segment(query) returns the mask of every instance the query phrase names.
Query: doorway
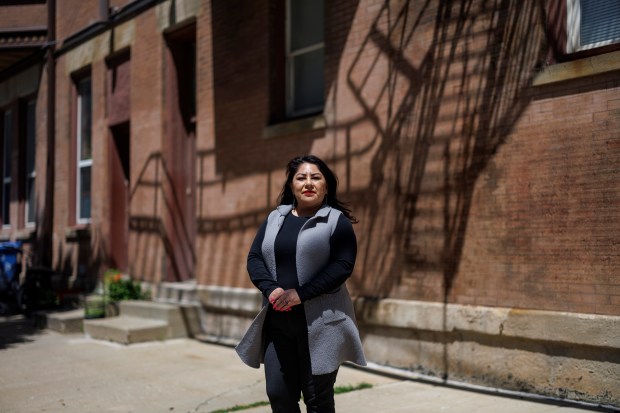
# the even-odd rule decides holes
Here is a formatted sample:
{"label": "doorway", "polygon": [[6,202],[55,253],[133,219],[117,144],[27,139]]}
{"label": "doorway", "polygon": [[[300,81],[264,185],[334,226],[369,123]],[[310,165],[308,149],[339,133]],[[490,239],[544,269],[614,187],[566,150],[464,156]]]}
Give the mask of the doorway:
{"label": "doorway", "polygon": [[195,24],[166,34],[167,51],[166,68],[166,126],[167,134],[164,149],[164,165],[166,172],[164,191],[166,213],[164,217],[164,245],[166,249],[165,277],[166,281],[182,281],[195,278],[196,198],[196,180],[195,176],[196,154],[195,129],[196,117],[196,37]]}
{"label": "doorway", "polygon": [[130,51],[126,50],[106,59],[107,67],[106,91],[107,115],[109,128],[108,137],[109,201],[109,265],[122,271],[128,271],[128,258],[130,195],[131,134],[130,119],[131,110],[130,105]]}
{"label": "doorway", "polygon": [[126,122],[110,128],[109,148],[110,192],[110,263],[112,267],[124,271],[128,271],[128,245],[129,211],[130,181],[130,123]]}

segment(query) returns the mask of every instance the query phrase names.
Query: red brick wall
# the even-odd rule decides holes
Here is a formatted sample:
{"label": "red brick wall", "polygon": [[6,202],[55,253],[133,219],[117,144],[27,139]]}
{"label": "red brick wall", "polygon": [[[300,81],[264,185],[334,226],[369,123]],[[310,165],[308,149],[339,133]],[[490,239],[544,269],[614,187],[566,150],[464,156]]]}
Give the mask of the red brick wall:
{"label": "red brick wall", "polygon": [[472,241],[465,250],[461,273],[465,276],[456,282],[454,294],[460,301],[486,304],[608,314],[620,314],[620,287],[617,279],[620,224],[616,218],[619,193],[616,188],[619,174],[620,146],[618,139],[620,124],[620,83],[614,74],[591,79],[576,80],[563,85],[544,87],[532,90],[533,99],[516,126],[516,130],[489,166],[474,193],[477,206],[473,212],[468,233]]}
{"label": "red brick wall", "polygon": [[55,166],[54,199],[54,216],[53,225],[55,234],[53,247],[55,268],[64,270],[69,266],[74,266],[71,257],[71,252],[65,244],[65,229],[69,224],[69,209],[70,171],[70,151],[72,143],[71,130],[71,108],[73,103],[72,94],[73,83],[62,68],[65,63],[66,57],[61,57],[57,62],[56,94],[56,113],[55,152],[54,156]]}
{"label": "red brick wall", "polygon": [[[619,116],[614,107],[619,92],[612,75],[575,81],[552,87],[533,88],[531,83],[545,46],[538,9],[509,4],[506,10],[481,9],[475,2],[470,12],[460,14],[455,5],[447,21],[435,21],[429,17],[448,10],[416,12],[421,9],[412,6],[408,24],[400,25],[396,16],[388,23],[388,9],[380,9],[399,46],[405,44],[405,61],[401,65],[393,60],[380,69],[385,54],[373,48],[399,54],[383,42],[386,25],[368,34],[346,76],[357,104],[340,101],[340,106],[371,108],[371,135],[379,140],[378,149],[372,156],[369,169],[361,168],[351,176],[370,170],[369,186],[362,184],[362,193],[377,196],[365,205],[360,240],[364,252],[353,283],[362,294],[475,304],[613,314],[618,314],[618,282],[612,275],[618,268],[618,226],[613,209],[619,198],[611,183],[618,179],[618,149],[616,145]],[[377,97],[379,78],[384,79],[386,113],[381,115],[381,98]],[[378,63],[372,69],[362,61],[369,50]]]}
{"label": "red brick wall", "polygon": [[[101,38],[85,40],[91,43],[86,51],[75,49],[66,52],[59,57],[57,64],[56,171],[54,231],[56,235],[54,249],[54,266],[60,271],[74,275],[85,271],[95,278],[108,267],[110,205],[109,204],[108,154],[110,135],[106,97],[108,68]],[[164,35],[155,8],[135,16],[132,24],[135,29],[130,48],[130,127],[131,141],[130,145],[129,266],[128,271],[136,278],[161,282],[170,247],[166,242],[166,235],[162,232],[164,219],[171,200],[164,197],[164,189],[168,179],[162,148],[166,127],[164,108],[165,48]],[[75,168],[71,148],[75,143],[72,138],[72,109],[75,105],[73,94],[73,74],[85,68],[73,66],[79,61],[86,64],[92,74],[93,114],[93,163],[91,220],[86,237],[77,239],[72,234],[83,225],[76,225],[72,212],[74,202]],[[73,14],[75,20],[68,18],[59,20],[60,31],[66,35],[80,29],[78,22],[91,21],[88,16],[96,16],[77,6]]]}
{"label": "red brick wall", "polygon": [[163,90],[163,38],[157,30],[154,10],[137,17],[135,21],[136,25],[135,42],[131,50],[131,90],[130,95],[131,119],[130,212],[129,259],[131,272],[142,278],[150,280],[161,280],[161,271],[163,250],[161,239],[161,220],[166,207],[162,194],[165,173],[162,162],[162,140],[164,135]]}
{"label": "red brick wall", "polygon": [[[458,2],[350,0],[326,3],[326,129],[266,139],[262,137],[270,116],[270,13],[267,2],[213,2],[196,16],[197,108],[196,136],[197,164],[197,201],[196,278],[201,284],[251,287],[245,269],[245,256],[256,230],[274,204],[284,178],[284,164],[297,154],[314,153],[326,159],[339,176],[342,198],[349,201],[361,224],[355,226],[359,244],[358,263],[349,285],[356,295],[620,315],[620,282],[614,276],[619,266],[617,205],[619,105],[618,83],[613,74],[569,81],[553,86],[531,86],[547,51],[540,6],[518,2],[473,2],[464,7]],[[131,143],[130,272],[140,278],[160,281],[168,247],[162,239],[161,221],[168,206],[161,193],[165,180],[161,149],[166,136],[165,107],[165,45],[154,8],[135,18],[135,40],[131,48]],[[56,227],[60,235],[67,220],[69,115],[70,80],[58,69]],[[99,226],[103,245],[107,231],[106,177],[96,177],[93,227]],[[61,18],[62,33],[71,33],[97,16],[81,6]],[[106,66],[101,60],[93,63],[93,92],[102,109]],[[99,108],[93,125],[106,130],[105,112]],[[105,172],[105,146],[101,146],[96,167]]]}
{"label": "red brick wall", "polygon": [[132,0],[109,0],[109,5],[111,9],[122,8],[126,6],[132,2]]}
{"label": "red brick wall", "polygon": [[[326,46],[327,101],[325,113],[329,126],[320,136],[308,134],[263,140],[260,136],[268,115],[267,9],[261,3],[240,10],[231,4],[215,4],[213,34],[213,72],[215,167],[201,219],[204,225],[198,256],[204,251],[204,272],[197,275],[202,283],[248,286],[243,261],[255,228],[277,196],[285,162],[297,154],[312,152],[327,159],[338,173],[344,198],[348,198],[361,222],[356,228],[360,253],[351,286],[356,294],[374,296],[620,315],[618,281],[612,276],[618,270],[618,223],[613,207],[619,200],[613,184],[618,179],[618,86],[612,75],[571,81],[554,87],[532,87],[537,68],[547,52],[540,7],[518,2],[473,2],[467,9],[458,2],[428,5],[424,2],[349,1],[329,5]],[[199,145],[207,138],[201,127],[199,119]]]}
{"label": "red brick wall", "polygon": [[0,28],[4,29],[43,26],[47,26],[47,6],[44,1],[42,4],[14,5],[3,5],[0,15]]}
{"label": "red brick wall", "polygon": [[85,0],[81,1],[56,1],[56,34],[58,41],[62,44],[63,40],[96,22],[100,20],[99,11],[99,0]]}

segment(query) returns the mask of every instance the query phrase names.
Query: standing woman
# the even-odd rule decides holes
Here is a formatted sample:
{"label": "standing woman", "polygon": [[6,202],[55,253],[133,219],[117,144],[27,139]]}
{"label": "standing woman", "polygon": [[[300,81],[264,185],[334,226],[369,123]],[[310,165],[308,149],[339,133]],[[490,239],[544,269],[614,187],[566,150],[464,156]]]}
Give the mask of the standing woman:
{"label": "standing woman", "polygon": [[264,296],[264,305],[236,349],[241,359],[251,367],[259,368],[261,361],[265,366],[266,389],[274,413],[300,413],[299,400],[302,393],[308,413],[334,413],[334,385],[339,367],[345,360],[366,366],[351,299],[344,283],[353,271],[358,247],[352,225],[356,221],[349,209],[337,199],[337,177],[322,160],[312,155],[294,158],[287,166],[287,178],[279,197],[279,206],[271,212],[258,231],[248,254],[247,267],[251,280]]}

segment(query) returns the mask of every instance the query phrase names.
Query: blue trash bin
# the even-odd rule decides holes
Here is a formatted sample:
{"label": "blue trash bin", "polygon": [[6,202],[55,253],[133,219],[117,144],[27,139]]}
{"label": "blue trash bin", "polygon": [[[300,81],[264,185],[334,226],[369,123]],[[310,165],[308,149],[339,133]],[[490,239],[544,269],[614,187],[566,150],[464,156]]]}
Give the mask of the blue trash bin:
{"label": "blue trash bin", "polygon": [[0,265],[5,281],[10,284],[17,277],[19,277],[19,273],[18,269],[21,265],[21,261],[20,259],[22,251],[22,243],[18,241],[16,242],[0,242]]}

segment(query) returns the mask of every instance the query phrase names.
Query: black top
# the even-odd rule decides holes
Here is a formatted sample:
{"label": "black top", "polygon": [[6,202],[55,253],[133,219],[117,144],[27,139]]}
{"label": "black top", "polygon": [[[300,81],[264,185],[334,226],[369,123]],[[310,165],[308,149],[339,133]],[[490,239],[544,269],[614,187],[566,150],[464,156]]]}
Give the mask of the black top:
{"label": "black top", "polygon": [[262,224],[257,233],[249,252],[247,266],[252,281],[266,298],[278,287],[285,289],[295,288],[302,302],[306,301],[333,290],[343,284],[352,272],[356,258],[357,248],[356,238],[351,225],[346,222],[347,218],[342,214],[330,239],[330,258],[328,264],[309,282],[299,287],[296,265],[297,240],[300,230],[308,218],[298,217],[290,213],[286,216],[281,228],[276,237],[274,246],[276,263],[277,282],[273,279],[266,267],[262,254],[262,245],[266,229],[267,221]]}
{"label": "black top", "polygon": [[307,221],[308,217],[297,217],[290,212],[285,218],[281,229],[275,239],[274,251],[275,255],[277,279],[278,285],[285,290],[293,288],[297,289],[299,285],[296,266],[296,248],[298,235],[302,227]]}

